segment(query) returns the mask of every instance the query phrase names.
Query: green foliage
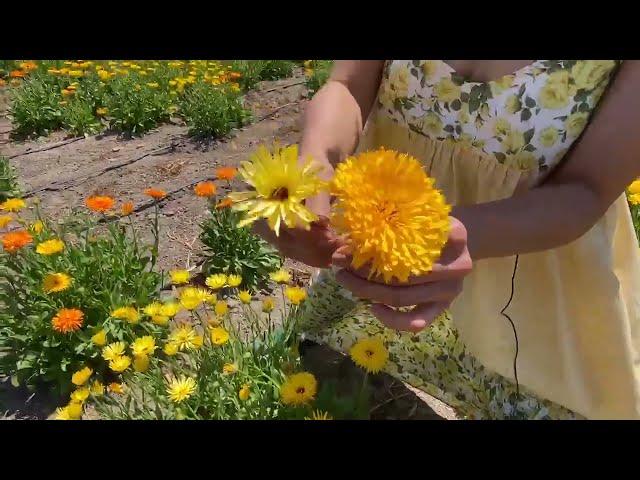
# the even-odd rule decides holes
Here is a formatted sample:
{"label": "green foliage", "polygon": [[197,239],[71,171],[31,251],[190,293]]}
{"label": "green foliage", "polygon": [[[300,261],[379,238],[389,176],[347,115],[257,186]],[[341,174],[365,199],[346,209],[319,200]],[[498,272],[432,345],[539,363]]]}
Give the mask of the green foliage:
{"label": "green foliage", "polygon": [[221,137],[228,134],[234,128],[238,128],[249,122],[250,112],[244,108],[241,95],[232,91],[230,87],[213,86],[209,84],[200,83],[193,86],[185,95],[181,103],[181,112],[189,127],[189,134],[204,137]]}
{"label": "green foliage", "polygon": [[242,214],[229,208],[217,209],[213,206],[210,211],[211,217],[201,224],[200,240],[205,246],[203,270],[207,275],[218,273],[233,274],[240,274],[243,279],[243,287],[255,292],[268,281],[269,274],[282,266],[282,260],[275,249],[257,235],[253,234],[248,227],[240,228],[236,227]]}
{"label": "green foliage", "polygon": [[40,76],[35,76],[11,91],[11,105],[9,113],[13,121],[15,135],[23,137],[45,135],[54,130],[61,128],[63,124],[61,104],[62,98],[59,90],[52,88],[49,82]]}
{"label": "green foliage", "polygon": [[63,128],[73,135],[78,136],[93,134],[98,132],[102,129],[102,125],[95,117],[93,105],[86,100],[80,98],[71,101],[66,105],[62,112],[62,120]]}
{"label": "green foliage", "polygon": [[258,82],[266,80],[276,80],[282,78],[290,77],[295,66],[295,62],[288,60],[240,60],[232,62],[232,69],[242,75],[238,81],[244,89],[253,89]]}
{"label": "green foliage", "polygon": [[308,63],[308,66],[306,70],[307,77],[306,84],[310,97],[314,94],[322,87],[329,77],[333,63],[333,60],[313,60]]}
{"label": "green foliage", "polygon": [[8,158],[0,156],[0,203],[9,198],[14,198],[20,196],[20,190],[18,186],[16,172],[10,164]]}

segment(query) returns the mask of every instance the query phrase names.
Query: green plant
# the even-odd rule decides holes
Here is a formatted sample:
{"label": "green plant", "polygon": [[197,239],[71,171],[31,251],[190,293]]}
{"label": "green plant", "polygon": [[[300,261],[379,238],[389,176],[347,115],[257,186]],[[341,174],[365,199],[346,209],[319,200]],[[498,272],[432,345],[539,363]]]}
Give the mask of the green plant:
{"label": "green plant", "polygon": [[295,62],[288,60],[237,60],[232,63],[232,69],[242,75],[238,81],[243,89],[252,89],[258,82],[266,80],[275,80],[288,77],[292,75],[295,66]]}
{"label": "green plant", "polygon": [[9,112],[13,121],[15,135],[22,136],[43,135],[60,128],[62,124],[62,108],[60,104],[62,98],[59,91],[51,87],[50,83],[40,76],[35,76],[11,91],[11,106]]}
{"label": "green plant", "polygon": [[87,101],[82,99],[74,99],[67,104],[63,110],[62,115],[62,127],[75,136],[80,136],[92,134],[101,130],[102,126],[95,116],[93,105]]}
{"label": "green plant", "polygon": [[207,275],[218,273],[233,274],[240,274],[243,279],[243,288],[256,291],[267,282],[270,273],[281,267],[282,260],[277,251],[257,235],[253,234],[248,227],[242,228],[236,227],[242,214],[227,207],[220,209],[212,206],[210,210],[211,216],[201,224],[200,240],[204,245],[204,257],[203,272]]}
{"label": "green plant", "polygon": [[20,191],[18,186],[16,173],[14,169],[10,164],[8,158],[0,155],[0,203],[9,198],[14,198],[20,196]]}
{"label": "green plant", "polygon": [[188,125],[190,135],[220,137],[228,134],[232,129],[240,127],[249,122],[250,112],[244,108],[241,95],[227,87],[221,87],[203,83],[198,83],[188,90],[181,102],[180,110]]}
{"label": "green plant", "polygon": [[312,60],[305,63],[306,84],[310,97],[314,94],[322,87],[329,77],[333,63],[333,60]]}

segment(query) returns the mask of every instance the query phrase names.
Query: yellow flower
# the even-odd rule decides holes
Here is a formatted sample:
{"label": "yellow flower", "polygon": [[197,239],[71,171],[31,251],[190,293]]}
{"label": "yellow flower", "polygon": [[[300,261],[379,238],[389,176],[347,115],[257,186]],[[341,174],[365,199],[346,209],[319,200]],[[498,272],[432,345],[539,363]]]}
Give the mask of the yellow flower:
{"label": "yellow flower", "polygon": [[70,397],[73,402],[79,403],[83,403],[89,397],[90,393],[90,389],[87,387],[82,387],[84,388],[79,388],[75,390],[75,391],[71,393]]}
{"label": "yellow flower", "polygon": [[446,103],[450,103],[459,98],[461,93],[460,86],[456,85],[450,78],[442,78],[434,87],[434,92],[439,101]]}
{"label": "yellow flower", "polygon": [[93,373],[92,369],[88,367],[84,367],[84,368],[75,372],[72,376],[72,383],[77,386],[81,386],[85,384],[89,379]]}
{"label": "yellow flower", "polygon": [[143,311],[146,316],[152,317],[156,315],[160,315],[161,313],[162,304],[159,302],[155,301],[151,303],[144,307]]}
{"label": "yellow flower", "polygon": [[108,109],[104,107],[102,107],[96,109],[96,114],[99,116],[106,116],[108,113]]}
{"label": "yellow flower", "polygon": [[285,294],[288,299],[292,304],[297,305],[301,304],[305,300],[307,296],[306,292],[303,288],[297,287],[287,287],[285,290]]}
{"label": "yellow flower", "polygon": [[82,70],[71,70],[68,72],[69,76],[76,78],[82,77],[84,74]]}
{"label": "yellow flower", "polygon": [[407,97],[408,93],[410,74],[409,69],[405,66],[401,66],[393,69],[389,76],[389,86],[393,92],[392,94],[394,98],[402,98]]}
{"label": "yellow flower", "polygon": [[4,228],[14,219],[9,215],[0,215],[0,229],[3,228]]}
{"label": "yellow flower", "polygon": [[575,112],[567,117],[564,124],[568,137],[576,137],[580,135],[586,126],[589,116],[587,112]]}
{"label": "yellow flower", "polygon": [[269,297],[262,299],[262,311],[265,313],[269,313],[273,311],[275,307],[275,302],[273,298]]}
{"label": "yellow flower", "polygon": [[303,165],[299,165],[297,144],[282,148],[275,144],[273,154],[264,146],[260,146],[249,162],[243,162],[239,170],[246,183],[253,187],[253,191],[231,193],[228,197],[234,202],[232,208],[245,213],[245,218],[238,223],[238,227],[246,226],[261,218],[265,218],[270,228],[279,236],[280,227],[282,223],[291,228],[298,227],[309,229],[311,223],[319,218],[304,206],[304,200],[315,195],[323,189],[326,184],[318,176],[322,168],[310,159]]}
{"label": "yellow flower", "polygon": [[280,284],[284,284],[288,283],[291,279],[291,275],[287,270],[283,269],[280,269],[276,271],[271,273],[270,272],[270,276],[271,280],[275,282]]}
{"label": "yellow flower", "polygon": [[546,83],[540,91],[539,98],[539,102],[542,107],[550,109],[560,109],[566,107],[569,101],[569,73],[565,70],[560,70],[550,74]]}
{"label": "yellow flower", "polygon": [[230,375],[235,373],[239,370],[238,369],[237,365],[232,363],[225,363],[223,366],[223,374],[226,375]]}
{"label": "yellow flower", "polygon": [[154,338],[148,335],[141,337],[137,338],[131,345],[131,349],[134,356],[152,355],[157,347],[156,347]]}
{"label": "yellow flower", "polygon": [[196,383],[194,379],[182,376],[172,380],[167,387],[167,392],[171,400],[175,403],[179,403],[187,399],[192,396],[196,389]]}
{"label": "yellow flower", "polygon": [[441,192],[434,187],[434,181],[426,175],[420,162],[415,158],[389,150],[380,149],[350,157],[338,165],[332,184],[332,192],[337,199],[332,207],[332,224],[339,234],[346,234],[350,238],[354,267],[359,268],[371,262],[371,277],[382,275],[387,284],[395,277],[405,283],[410,275],[422,275],[430,272],[448,238],[450,223],[449,216],[450,208]]}
{"label": "yellow flower", "polygon": [[317,391],[317,381],[313,374],[306,372],[300,372],[287,377],[280,389],[280,397],[283,403],[287,405],[302,405],[307,403],[314,399]]}
{"label": "yellow flower", "polygon": [[217,290],[223,288],[227,283],[227,276],[224,274],[212,274],[206,278],[205,283],[210,289]]}
{"label": "yellow flower", "polygon": [[134,370],[137,372],[145,373],[148,370],[150,361],[148,355],[136,355],[134,358],[133,362]]}
{"label": "yellow flower", "polygon": [[64,249],[64,242],[58,239],[52,239],[39,243],[36,248],[36,252],[42,255],[51,255],[59,253]]}
{"label": "yellow flower", "polygon": [[131,358],[125,355],[121,355],[109,361],[109,368],[115,372],[119,373],[125,371],[131,364]]}
{"label": "yellow flower", "polygon": [[3,203],[0,203],[0,209],[9,212],[18,212],[27,206],[23,199],[16,198],[6,199]]}
{"label": "yellow flower", "polygon": [[250,304],[252,299],[252,294],[248,291],[244,290],[239,292],[238,295],[239,300],[244,304]]}
{"label": "yellow flower", "polygon": [[490,88],[493,96],[495,97],[499,95],[512,86],[514,81],[515,77],[514,75],[507,75],[496,81],[489,82]]}
{"label": "yellow flower", "polygon": [[221,327],[210,328],[210,334],[211,340],[214,345],[222,345],[228,342],[229,338],[229,334],[227,330]]}
{"label": "yellow flower", "polygon": [[194,338],[193,343],[193,347],[194,349],[198,349],[201,348],[204,342],[204,336],[202,335],[198,335]]}
{"label": "yellow flower", "polygon": [[197,308],[202,303],[211,299],[212,294],[203,289],[199,288],[191,287],[187,287],[180,292],[180,297],[179,297],[181,306],[188,310],[193,310]]}
{"label": "yellow flower", "polygon": [[72,280],[70,276],[64,273],[54,273],[48,274],[44,277],[42,289],[46,293],[62,292],[70,287]]}
{"label": "yellow flower", "polygon": [[539,139],[541,145],[548,148],[553,146],[556,142],[558,138],[559,134],[558,130],[554,126],[549,126],[544,129],[540,132]]}
{"label": "yellow flower", "polygon": [[324,420],[333,420],[333,419],[328,412],[323,412],[319,410],[316,410],[312,412],[312,416],[310,417],[305,417],[305,420],[319,420],[317,421]]}
{"label": "yellow flower", "polygon": [[55,414],[56,412],[55,420],[72,420],[69,414],[67,406],[63,408],[57,408]]}
{"label": "yellow flower", "polygon": [[222,301],[218,301],[215,305],[215,311],[216,315],[220,316],[224,316],[228,311],[228,306],[226,302]]}
{"label": "yellow flower", "polygon": [[179,304],[175,302],[168,302],[161,306],[161,307],[159,311],[160,315],[171,318],[175,316],[180,310],[181,308]]}
{"label": "yellow flower", "polygon": [[94,396],[100,396],[104,394],[105,388],[103,384],[100,381],[96,380],[92,383],[91,390],[91,394]]}
{"label": "yellow flower", "polygon": [[103,346],[105,345],[107,340],[106,331],[103,329],[100,330],[91,337],[91,342],[97,346]]}
{"label": "yellow flower", "polygon": [[614,60],[578,60],[571,70],[571,76],[575,83],[577,89],[593,90],[614,68],[616,64]]}
{"label": "yellow flower", "polygon": [[77,420],[81,419],[83,411],[82,404],[77,402],[71,401],[65,408],[67,413],[70,420]]}
{"label": "yellow flower", "polygon": [[164,345],[166,346],[163,348],[163,352],[168,356],[172,356],[177,354],[179,350],[179,348],[177,344],[172,342],[170,342]]}
{"label": "yellow flower", "polygon": [[123,394],[124,392],[124,385],[119,383],[113,383],[109,384],[108,389],[110,392],[118,394]]}
{"label": "yellow flower", "polygon": [[421,67],[424,75],[426,79],[428,79],[433,76],[437,69],[437,62],[432,60],[428,60],[424,61]]}
{"label": "yellow flower", "polygon": [[243,384],[240,390],[239,391],[238,396],[240,400],[245,401],[249,398],[250,394],[250,385],[248,384]]}
{"label": "yellow flower", "polygon": [[439,115],[435,113],[431,112],[424,116],[422,123],[422,131],[426,134],[433,137],[437,137],[442,133],[443,123]]}
{"label": "yellow flower", "polygon": [[191,325],[182,325],[172,332],[169,336],[169,343],[174,343],[178,348],[181,351],[185,349],[191,349],[196,348],[196,341],[197,334]]}
{"label": "yellow flower", "polygon": [[377,373],[384,367],[388,359],[388,352],[381,338],[376,337],[361,339],[352,346],[349,353],[354,363],[370,373]]}
{"label": "yellow flower", "polygon": [[122,307],[118,308],[111,312],[111,317],[119,319],[126,320],[128,323],[135,324],[139,322],[140,315],[136,308],[129,306],[125,306],[127,307]]}
{"label": "yellow flower", "polygon": [[158,88],[159,86],[160,85],[156,82],[150,82],[146,83],[146,85],[151,88]]}
{"label": "yellow flower", "polygon": [[175,285],[179,285],[188,283],[190,279],[190,272],[186,270],[170,270],[171,283]]}
{"label": "yellow flower", "polygon": [[507,119],[503,118],[498,118],[495,123],[494,126],[494,134],[501,137],[507,135],[511,129],[511,125]]}
{"label": "yellow flower", "polygon": [[40,220],[36,220],[30,227],[30,228],[34,233],[39,234],[44,230],[44,223]]}
{"label": "yellow flower", "polygon": [[234,288],[239,286],[242,282],[242,277],[239,275],[232,274],[227,276],[227,282],[228,286]]}
{"label": "yellow flower", "polygon": [[110,344],[102,349],[102,355],[103,359],[107,361],[111,361],[123,355],[125,351],[127,345],[123,342],[115,342]]}
{"label": "yellow flower", "polygon": [[170,319],[169,317],[162,315],[155,315],[151,317],[152,324],[153,323],[159,326],[166,326],[168,323]]}
{"label": "yellow flower", "polygon": [[511,95],[506,99],[504,107],[507,112],[511,114],[514,114],[521,109],[521,103],[517,95]]}

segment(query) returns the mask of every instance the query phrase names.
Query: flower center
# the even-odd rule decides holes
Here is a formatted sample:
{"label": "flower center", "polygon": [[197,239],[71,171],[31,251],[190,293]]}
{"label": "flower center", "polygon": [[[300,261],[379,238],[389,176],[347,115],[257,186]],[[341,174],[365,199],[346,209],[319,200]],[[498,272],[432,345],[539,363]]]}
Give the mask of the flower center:
{"label": "flower center", "polygon": [[372,357],[374,354],[374,352],[370,350],[366,350],[365,353],[368,357]]}
{"label": "flower center", "polygon": [[289,195],[288,189],[285,187],[279,187],[273,191],[271,195],[271,198],[275,200],[283,201],[287,199],[288,199]]}
{"label": "flower center", "polygon": [[301,395],[305,393],[305,388],[301,386],[296,389],[296,393]]}

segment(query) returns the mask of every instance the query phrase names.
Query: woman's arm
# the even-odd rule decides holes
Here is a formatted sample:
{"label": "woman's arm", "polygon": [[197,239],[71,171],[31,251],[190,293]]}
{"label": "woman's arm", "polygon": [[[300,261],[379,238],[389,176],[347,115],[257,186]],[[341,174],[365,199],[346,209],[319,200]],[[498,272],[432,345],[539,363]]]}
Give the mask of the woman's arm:
{"label": "woman's arm", "polygon": [[593,226],[633,180],[640,175],[640,96],[636,90],[640,82],[640,61],[629,61],[624,63],[590,124],[562,166],[541,186],[519,195],[503,200],[482,204],[454,208],[451,215],[462,221],[468,231],[468,248],[473,259],[508,256],[545,250],[561,246],[579,238]]}

